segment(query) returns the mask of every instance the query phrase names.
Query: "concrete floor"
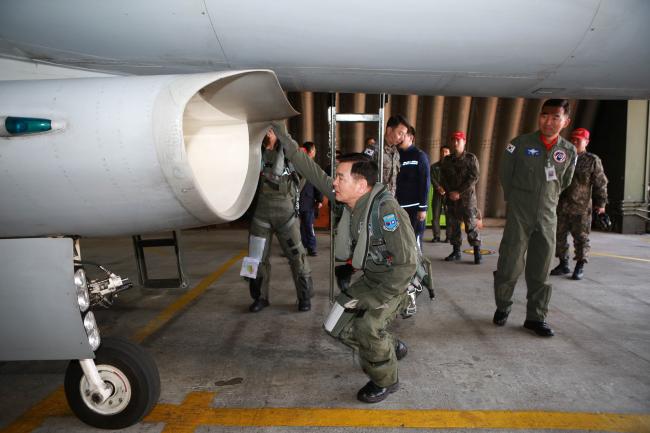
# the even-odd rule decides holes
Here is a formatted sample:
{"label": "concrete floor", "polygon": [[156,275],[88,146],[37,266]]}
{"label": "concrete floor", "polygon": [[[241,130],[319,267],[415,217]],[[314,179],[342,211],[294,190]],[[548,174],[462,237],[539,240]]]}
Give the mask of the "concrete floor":
{"label": "concrete floor", "polygon": [[[125,432],[283,432],[352,431],[395,432],[409,427],[440,431],[582,431],[586,430],[650,432],[650,236],[592,233],[592,257],[582,282],[556,276],[548,320],[557,333],[551,340],[537,337],[522,329],[525,313],[525,287],[522,277],[515,293],[516,301],[507,326],[499,328],[490,323],[494,310],[491,273],[496,267],[497,255],[486,256],[482,265],[473,265],[467,253],[459,264],[441,261],[450,252],[450,245],[425,243],[425,253],[432,258],[437,287],[434,303],[422,295],[415,318],[395,320],[392,330],[409,345],[409,355],[400,362],[400,390],[381,403],[369,406],[355,400],[356,391],[367,381],[351,351],[322,332],[321,324],[328,311],[329,236],[319,233],[319,257],[310,259],[316,288],[312,312],[298,313],[288,266],[275,243],[270,307],[257,314],[248,313],[248,286],[239,275],[239,260],[208,286],[204,279],[247,247],[246,230],[183,231],[182,242],[185,270],[191,281],[189,289],[133,289],[123,294],[111,310],[97,312],[102,334],[137,338],[138,333],[170,305],[204,281],[205,290],[162,327],[145,338],[142,345],[155,357],[160,372],[162,389],[159,405],[148,419]],[[4,431],[75,432],[93,431],[71,415],[59,393],[66,362],[0,362],[0,428]],[[102,263],[117,273],[137,281],[130,238],[82,240],[83,259]],[[149,250],[152,276],[158,276],[172,265],[169,249]],[[502,229],[484,229],[484,248],[497,251]],[[565,422],[557,421],[560,412],[567,416]],[[631,414],[629,419],[610,414]],[[597,421],[604,415],[610,424]]]}

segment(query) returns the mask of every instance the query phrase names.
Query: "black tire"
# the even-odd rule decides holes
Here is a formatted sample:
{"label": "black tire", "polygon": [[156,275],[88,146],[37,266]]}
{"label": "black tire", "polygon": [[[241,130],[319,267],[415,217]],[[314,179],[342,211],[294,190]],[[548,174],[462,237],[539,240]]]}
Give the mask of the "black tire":
{"label": "black tire", "polygon": [[[122,408],[116,409],[107,405],[110,398],[102,405],[98,406],[93,403],[88,396],[82,395],[82,387],[86,382],[79,361],[75,360],[70,362],[66,371],[64,385],[66,397],[69,405],[76,416],[85,423],[94,427],[106,429],[121,429],[132,425],[138,422],[148,414],[157,402],[160,394],[160,379],[157,367],[152,356],[139,346],[126,340],[113,338],[104,338],[99,348],[95,353],[95,362],[101,375],[105,381],[114,385],[111,379],[119,376],[122,381],[112,388],[128,392],[128,397],[118,402]],[[114,393],[115,399],[120,398],[119,394]]]}

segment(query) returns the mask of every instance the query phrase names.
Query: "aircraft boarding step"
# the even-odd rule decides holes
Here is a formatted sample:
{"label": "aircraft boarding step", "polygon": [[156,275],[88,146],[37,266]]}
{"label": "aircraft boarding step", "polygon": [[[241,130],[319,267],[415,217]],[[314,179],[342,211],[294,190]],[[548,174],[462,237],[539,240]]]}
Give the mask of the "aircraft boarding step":
{"label": "aircraft boarding step", "polygon": [[[132,236],[137,265],[139,282],[143,287],[152,288],[187,288],[189,285],[189,279],[185,276],[182,266],[179,242],[180,234],[178,231],[172,231],[172,237],[166,238],[143,239],[141,235]],[[175,259],[177,272],[177,277],[173,278],[150,278],[145,257],[145,248],[150,248],[153,247],[173,247],[175,255]]]}

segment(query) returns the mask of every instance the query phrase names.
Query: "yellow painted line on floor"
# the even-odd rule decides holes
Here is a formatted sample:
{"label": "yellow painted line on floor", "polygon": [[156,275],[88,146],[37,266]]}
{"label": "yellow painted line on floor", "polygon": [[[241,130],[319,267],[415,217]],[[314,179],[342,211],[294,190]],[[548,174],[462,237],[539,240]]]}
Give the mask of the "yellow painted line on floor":
{"label": "yellow painted line on floor", "polygon": [[[221,266],[217,270],[200,281],[198,285],[183,295],[160,313],[131,338],[134,342],[140,342],[155,332],[171,320],[173,316],[206,291],[208,287],[220,277],[234,264],[243,258],[247,252],[241,251]],[[0,431],[4,433],[25,433],[30,432],[40,426],[47,417],[68,416],[73,415],[67,404],[63,387],[59,387],[51,394],[31,408],[8,426]]]}
{"label": "yellow painted line on floor", "polygon": [[226,272],[231,266],[239,261],[246,255],[246,251],[242,251],[230,259],[215,271],[202,280],[196,287],[187,292],[166,308],[133,336],[132,340],[136,342],[141,342],[158,330],[172,319],[175,315],[207,290],[207,288]]}
{"label": "yellow painted line on floor", "polygon": [[197,392],[189,394],[181,405],[165,404],[158,404],[144,422],[166,423],[163,432],[191,433],[200,426],[259,427],[331,427],[376,428],[445,429],[506,429],[531,431],[536,430],[580,430],[634,433],[647,433],[650,429],[650,414],[581,413],[542,411],[437,410],[433,409],[404,410],[324,408],[218,408],[210,407],[215,394],[208,392]]}
{"label": "yellow painted line on floor", "polygon": [[639,258],[635,257],[617,255],[605,253],[591,252],[590,251],[590,255],[595,256],[606,257],[617,258],[621,259],[637,261],[646,262],[650,263],[650,259]]}
{"label": "yellow painted line on floor", "polygon": [[61,386],[48,396],[27,411],[6,428],[1,430],[4,433],[28,433],[39,427],[43,422],[45,418],[72,415],[72,413],[67,404],[63,387]]}

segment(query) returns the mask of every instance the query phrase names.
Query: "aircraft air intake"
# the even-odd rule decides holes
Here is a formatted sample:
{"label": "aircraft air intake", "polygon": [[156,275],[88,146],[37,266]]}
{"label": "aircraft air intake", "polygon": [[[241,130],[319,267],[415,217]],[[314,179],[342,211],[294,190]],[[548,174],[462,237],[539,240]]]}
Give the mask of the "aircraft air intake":
{"label": "aircraft air intake", "polygon": [[185,228],[231,221],[241,216],[249,206],[257,186],[260,160],[260,143],[271,121],[286,118],[296,114],[286,98],[273,72],[264,70],[197,74],[16,81],[0,81],[0,118],[55,119],[66,127],[22,135],[0,136],[0,237],[64,235],[105,236],[148,233],[176,228]]}

